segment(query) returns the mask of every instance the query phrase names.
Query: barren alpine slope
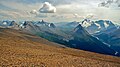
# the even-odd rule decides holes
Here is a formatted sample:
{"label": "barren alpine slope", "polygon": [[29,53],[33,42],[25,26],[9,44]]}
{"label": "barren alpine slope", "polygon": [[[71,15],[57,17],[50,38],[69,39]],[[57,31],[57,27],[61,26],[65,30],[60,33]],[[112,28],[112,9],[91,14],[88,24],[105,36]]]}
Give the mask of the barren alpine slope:
{"label": "barren alpine slope", "polygon": [[11,29],[6,29],[0,28],[0,66],[3,67],[8,67],[12,66],[21,67],[21,66],[26,67],[120,67],[120,58],[112,56],[99,54],[85,51],[69,48],[65,47],[55,43],[53,43],[41,38],[30,34],[24,33],[24,32]]}

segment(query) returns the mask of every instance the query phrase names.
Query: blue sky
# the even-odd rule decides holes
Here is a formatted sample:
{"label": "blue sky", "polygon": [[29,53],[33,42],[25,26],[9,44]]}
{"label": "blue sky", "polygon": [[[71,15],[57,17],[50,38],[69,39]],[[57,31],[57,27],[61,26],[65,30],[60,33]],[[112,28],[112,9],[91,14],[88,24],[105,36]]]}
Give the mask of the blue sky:
{"label": "blue sky", "polygon": [[[113,1],[112,3],[111,1],[113,0],[1,0],[0,1],[0,20],[6,19],[15,20],[39,20],[43,19],[50,22],[60,22],[75,21],[79,21],[85,19],[83,18],[88,18],[88,17],[93,20],[104,19],[110,20],[116,22],[114,23],[119,23],[120,21],[120,7],[117,6],[120,5],[120,1],[114,0]],[[102,3],[106,2],[104,3],[109,2],[111,2],[110,4],[107,3],[105,6],[99,6],[101,7],[97,6]],[[39,11],[42,10],[43,10],[43,12]],[[44,9],[41,9],[42,8]]]}

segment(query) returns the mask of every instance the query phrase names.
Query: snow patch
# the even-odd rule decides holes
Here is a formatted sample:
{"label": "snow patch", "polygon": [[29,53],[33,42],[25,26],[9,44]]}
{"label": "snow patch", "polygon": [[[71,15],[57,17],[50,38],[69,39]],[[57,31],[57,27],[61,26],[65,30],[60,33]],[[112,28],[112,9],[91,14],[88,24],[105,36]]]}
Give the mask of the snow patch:
{"label": "snow patch", "polygon": [[116,51],[115,54],[116,55],[119,53]]}
{"label": "snow patch", "polygon": [[69,40],[64,38],[63,40],[69,42]]}
{"label": "snow patch", "polygon": [[48,27],[51,27],[51,24],[49,24]]}
{"label": "snow patch", "polygon": [[107,22],[104,22],[105,27],[106,29],[109,25]]}
{"label": "snow patch", "polygon": [[89,22],[84,21],[84,24],[83,22],[82,26],[87,28],[87,27],[91,26],[91,23]]}
{"label": "snow patch", "polygon": [[7,25],[7,22],[3,22],[3,25]]}
{"label": "snow patch", "polygon": [[101,27],[98,23],[94,23],[97,27],[98,25],[98,29],[101,29]]}

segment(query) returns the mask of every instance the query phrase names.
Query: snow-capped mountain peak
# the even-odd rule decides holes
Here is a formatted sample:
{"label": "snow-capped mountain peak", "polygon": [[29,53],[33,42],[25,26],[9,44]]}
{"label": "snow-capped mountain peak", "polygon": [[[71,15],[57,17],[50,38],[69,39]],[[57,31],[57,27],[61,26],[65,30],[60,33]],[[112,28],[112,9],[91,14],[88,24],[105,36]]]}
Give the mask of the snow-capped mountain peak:
{"label": "snow-capped mountain peak", "polygon": [[112,22],[108,20],[104,20],[92,21],[88,19],[84,19],[86,20],[82,21],[82,26],[91,34],[95,33],[106,30],[111,28],[116,27]]}

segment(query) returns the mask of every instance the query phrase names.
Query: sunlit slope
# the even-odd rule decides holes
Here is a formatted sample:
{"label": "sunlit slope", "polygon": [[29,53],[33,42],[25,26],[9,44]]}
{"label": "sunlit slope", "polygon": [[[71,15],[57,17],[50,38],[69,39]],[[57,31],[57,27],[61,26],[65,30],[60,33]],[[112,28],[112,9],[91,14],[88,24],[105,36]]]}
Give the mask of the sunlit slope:
{"label": "sunlit slope", "polygon": [[83,51],[82,50],[78,50],[65,47],[55,43],[50,42],[46,40],[30,34],[24,33],[21,31],[19,31],[11,29],[0,29],[0,66],[8,66],[6,67],[13,66],[18,66],[37,67],[89,67],[87,66],[94,67],[120,67],[120,58],[111,56],[103,55],[95,53]]}

